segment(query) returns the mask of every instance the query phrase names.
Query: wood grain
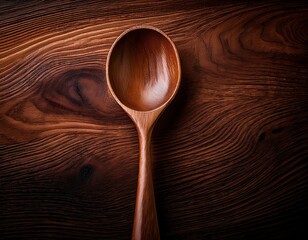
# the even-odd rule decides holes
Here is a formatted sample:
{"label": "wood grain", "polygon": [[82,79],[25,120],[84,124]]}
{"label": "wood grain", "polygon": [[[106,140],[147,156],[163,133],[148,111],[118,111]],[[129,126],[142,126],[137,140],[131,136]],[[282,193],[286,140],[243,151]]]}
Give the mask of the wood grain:
{"label": "wood grain", "polygon": [[0,8],[0,223],[1,239],[130,239],[133,220],[138,168],[138,137],[132,122],[111,97],[108,91],[104,72],[107,53],[113,42],[120,33],[133,26],[146,23],[162,29],[175,43],[181,57],[182,69],[182,84],[178,95],[159,121],[153,133],[154,183],[159,224],[162,239],[307,239],[307,232],[304,223],[307,217],[308,106],[307,102],[308,40],[308,4],[300,2],[191,1],[187,3],[166,0],[154,4],[144,1],[126,1],[122,3],[91,1],[70,1],[34,2],[1,1]]}
{"label": "wood grain", "polygon": [[115,98],[119,100],[119,104],[129,108],[128,114],[133,110],[138,112],[147,111],[152,111],[168,103],[178,88],[180,81],[180,60],[175,46],[164,32],[151,26],[142,25],[129,29],[120,35],[117,41],[113,45],[110,50],[110,58],[107,57],[106,72],[107,83],[110,83],[110,89]]}

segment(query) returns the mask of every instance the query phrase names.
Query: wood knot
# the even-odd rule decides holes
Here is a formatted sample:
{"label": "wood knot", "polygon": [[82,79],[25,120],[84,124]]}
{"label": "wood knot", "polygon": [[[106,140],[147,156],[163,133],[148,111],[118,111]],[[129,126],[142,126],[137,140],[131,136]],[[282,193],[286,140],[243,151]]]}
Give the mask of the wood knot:
{"label": "wood knot", "polygon": [[94,170],[93,166],[89,164],[82,166],[79,172],[79,179],[81,183],[85,183],[86,182],[90,179],[93,174]]}

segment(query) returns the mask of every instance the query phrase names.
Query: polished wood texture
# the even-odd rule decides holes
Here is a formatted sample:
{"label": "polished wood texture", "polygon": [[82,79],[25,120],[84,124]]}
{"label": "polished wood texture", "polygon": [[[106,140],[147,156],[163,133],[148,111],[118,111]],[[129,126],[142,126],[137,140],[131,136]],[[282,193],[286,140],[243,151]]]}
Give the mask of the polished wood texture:
{"label": "polished wood texture", "polygon": [[105,77],[106,58],[111,45],[124,30],[139,24],[148,24],[163,30],[174,42],[181,58],[182,76],[179,92],[158,121],[153,133],[152,143],[154,188],[161,239],[307,239],[306,225],[307,213],[308,104],[307,75],[308,5],[303,1],[189,1],[183,2],[167,0],[151,4],[146,1],[128,1],[121,3],[94,1],[50,1],[46,2],[20,1],[0,1],[0,239],[130,239],[133,225],[138,169],[139,143],[134,124],[109,93]]}
{"label": "polished wood texture", "polygon": [[115,99],[119,104],[128,114],[135,124],[138,131],[140,146],[140,154],[138,178],[138,182],[132,239],[137,240],[147,239],[152,240],[160,239],[155,202],[152,173],[151,140],[153,129],[158,118],[170,102],[174,97],[179,87],[181,75],[180,61],[177,50],[174,44],[167,35],[157,28],[150,26],[136,26],[122,33],[112,46],[107,57],[106,70],[107,83],[110,91]]}
{"label": "polished wood texture", "polygon": [[165,104],[174,94],[178,88],[180,76],[180,66],[178,54],[174,45],[168,37],[158,29],[148,26],[138,26],[123,33],[111,51],[112,53],[109,60],[109,65],[107,59],[107,66],[109,66],[109,73],[107,70],[107,81],[109,76],[111,87],[117,97],[123,104],[131,109],[138,111],[151,111]]}

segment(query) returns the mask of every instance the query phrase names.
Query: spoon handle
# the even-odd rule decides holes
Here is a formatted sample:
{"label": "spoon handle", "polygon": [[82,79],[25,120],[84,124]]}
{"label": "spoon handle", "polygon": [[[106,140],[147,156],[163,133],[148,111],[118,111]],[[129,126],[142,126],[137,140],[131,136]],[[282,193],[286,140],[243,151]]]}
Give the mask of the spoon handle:
{"label": "spoon handle", "polygon": [[147,130],[139,129],[138,131],[139,135],[140,147],[140,155],[139,166],[138,183],[136,201],[133,232],[132,240],[160,240],[159,229],[156,211],[154,191],[152,173],[152,164],[150,148],[151,144],[152,129]]}

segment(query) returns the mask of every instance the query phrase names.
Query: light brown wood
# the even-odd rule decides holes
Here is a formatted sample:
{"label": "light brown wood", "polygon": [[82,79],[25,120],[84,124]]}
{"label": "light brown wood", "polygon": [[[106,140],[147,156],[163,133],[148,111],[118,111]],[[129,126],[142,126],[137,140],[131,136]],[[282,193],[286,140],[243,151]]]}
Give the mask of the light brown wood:
{"label": "light brown wood", "polygon": [[142,239],[146,240],[151,239],[155,240],[160,239],[156,209],[153,183],[151,153],[150,149],[152,132],[155,123],[162,112],[175,95],[179,87],[181,74],[180,61],[175,45],[166,34],[156,28],[148,26],[136,26],[122,33],[112,46],[107,58],[106,68],[107,82],[110,90],[113,96],[122,108],[124,109],[134,122],[137,127],[140,145],[140,154],[138,180],[134,222],[132,235],[132,239],[140,240]]}

